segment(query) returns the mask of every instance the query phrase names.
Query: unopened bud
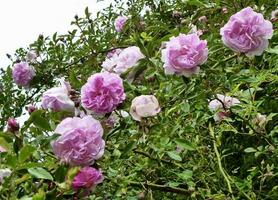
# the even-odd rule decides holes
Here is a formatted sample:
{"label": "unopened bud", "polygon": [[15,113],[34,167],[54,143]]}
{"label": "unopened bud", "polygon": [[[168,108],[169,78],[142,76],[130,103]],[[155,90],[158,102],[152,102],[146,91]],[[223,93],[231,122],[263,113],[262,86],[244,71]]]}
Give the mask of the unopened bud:
{"label": "unopened bud", "polygon": [[13,118],[9,118],[11,119],[8,119],[7,126],[8,131],[12,132],[13,133],[19,130],[19,125],[17,121]]}

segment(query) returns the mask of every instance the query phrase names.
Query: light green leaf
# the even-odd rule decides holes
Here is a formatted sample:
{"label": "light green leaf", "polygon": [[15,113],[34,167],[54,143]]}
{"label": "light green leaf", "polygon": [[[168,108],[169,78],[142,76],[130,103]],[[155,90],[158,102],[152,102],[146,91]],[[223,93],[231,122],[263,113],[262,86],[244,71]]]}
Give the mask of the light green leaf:
{"label": "light green leaf", "polygon": [[28,158],[36,149],[35,147],[28,145],[25,146],[20,150],[18,159],[20,163],[23,163],[27,158],[28,160]]}
{"label": "light green leaf", "polygon": [[185,170],[184,172],[177,174],[179,178],[183,179],[184,180],[188,180],[186,179],[192,178],[193,172],[194,171],[189,170]]}
{"label": "light green leaf", "polygon": [[252,153],[258,151],[256,149],[252,147],[249,147],[245,149],[244,152],[248,153]]}
{"label": "light green leaf", "polygon": [[190,142],[184,139],[176,139],[175,141],[178,146],[190,151],[191,151],[195,150],[195,146]]}
{"label": "light green leaf", "polygon": [[42,168],[31,168],[27,170],[29,171],[28,172],[33,176],[36,178],[40,179],[53,180],[53,178],[51,174],[49,172]]}
{"label": "light green leaf", "polygon": [[178,161],[182,161],[182,160],[181,156],[176,153],[178,152],[172,151],[168,152],[167,151],[168,156],[174,160]]}

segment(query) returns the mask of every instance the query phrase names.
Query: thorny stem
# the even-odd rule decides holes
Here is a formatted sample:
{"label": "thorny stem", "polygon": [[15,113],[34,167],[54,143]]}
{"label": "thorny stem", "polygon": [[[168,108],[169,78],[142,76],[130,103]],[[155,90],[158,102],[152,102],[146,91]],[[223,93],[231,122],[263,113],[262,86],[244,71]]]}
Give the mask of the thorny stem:
{"label": "thorny stem", "polygon": [[[221,157],[218,150],[216,140],[213,140],[213,145],[215,154],[216,154],[218,166],[221,173],[224,178],[224,180],[225,180],[228,187],[228,191],[232,194],[232,197],[234,200],[233,193],[229,179],[224,169],[223,168],[221,161]],[[211,123],[209,125],[209,132],[212,138],[215,138],[214,131],[212,128]]]}

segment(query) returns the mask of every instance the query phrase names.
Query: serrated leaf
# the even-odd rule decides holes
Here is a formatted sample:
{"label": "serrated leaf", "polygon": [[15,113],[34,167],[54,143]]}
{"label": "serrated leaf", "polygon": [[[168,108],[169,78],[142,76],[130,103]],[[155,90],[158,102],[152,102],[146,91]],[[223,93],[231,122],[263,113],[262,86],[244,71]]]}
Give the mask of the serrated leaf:
{"label": "serrated leaf", "polygon": [[43,168],[31,168],[29,169],[28,170],[28,171],[30,174],[36,178],[40,179],[53,180],[53,178],[51,174],[46,170]]}
{"label": "serrated leaf", "polygon": [[184,139],[176,139],[175,141],[178,146],[190,151],[191,151],[195,150],[195,146],[190,142]]}
{"label": "serrated leaf", "polygon": [[20,150],[18,158],[19,162],[22,163],[27,159],[28,159],[28,158],[36,149],[35,147],[28,145],[25,146]]}
{"label": "serrated leaf", "polygon": [[168,156],[174,160],[178,161],[182,161],[182,159],[180,155],[178,155],[178,153],[174,151],[169,151],[171,152],[167,152]]}

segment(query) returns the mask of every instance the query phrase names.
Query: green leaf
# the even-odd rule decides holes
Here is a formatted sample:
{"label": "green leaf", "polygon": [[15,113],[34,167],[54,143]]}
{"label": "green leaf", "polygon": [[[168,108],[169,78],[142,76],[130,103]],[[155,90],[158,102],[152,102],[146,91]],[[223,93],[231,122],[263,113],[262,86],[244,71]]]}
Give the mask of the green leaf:
{"label": "green leaf", "polygon": [[167,152],[168,156],[174,160],[178,161],[182,161],[182,157],[181,159],[180,155],[176,154],[178,153],[174,151],[169,151],[171,152]]}
{"label": "green leaf", "polygon": [[33,176],[36,178],[40,179],[53,180],[53,178],[51,174],[49,172],[42,168],[31,168],[27,170],[29,171],[28,172]]}
{"label": "green leaf", "polygon": [[28,145],[25,146],[20,150],[18,159],[20,163],[23,163],[27,158],[28,160],[28,158],[36,149],[35,147]]}
{"label": "green leaf", "polygon": [[184,180],[188,180],[186,179],[192,178],[193,172],[194,171],[189,170],[185,170],[184,172],[177,174],[179,178],[183,179]]}
{"label": "green leaf", "polygon": [[192,151],[196,149],[194,145],[190,142],[186,140],[182,139],[176,139],[175,141],[178,146],[190,151]]}
{"label": "green leaf", "polygon": [[39,189],[38,193],[35,194],[32,198],[32,200],[45,200],[46,196],[44,191],[41,189]]}
{"label": "green leaf", "polygon": [[0,137],[0,146],[7,150],[8,152],[11,148],[11,145],[2,137]]}
{"label": "green leaf", "polygon": [[41,116],[42,112],[42,110],[38,110],[34,112],[31,115],[31,119],[34,125],[44,130],[46,130],[50,131],[51,129],[51,127],[48,120],[45,118]]}
{"label": "green leaf", "polygon": [[274,54],[278,54],[278,47],[277,46],[274,48],[270,48],[266,50],[268,53]]}
{"label": "green leaf", "polygon": [[257,152],[257,150],[256,149],[252,147],[249,147],[245,149],[244,152],[249,153]]}
{"label": "green leaf", "polygon": [[135,148],[136,144],[136,143],[137,142],[133,141],[128,144],[127,145],[123,151],[122,155],[120,156],[123,157],[124,157],[128,155],[129,153],[130,152]]}

